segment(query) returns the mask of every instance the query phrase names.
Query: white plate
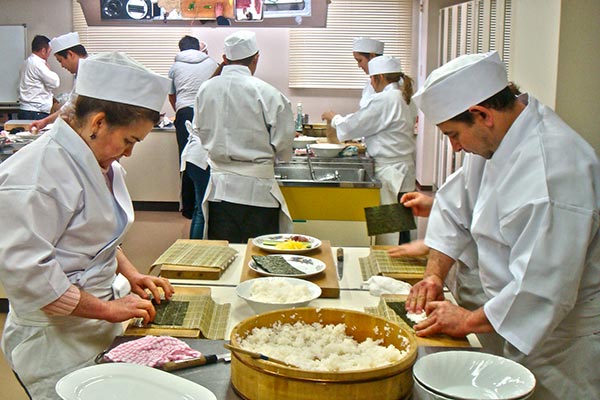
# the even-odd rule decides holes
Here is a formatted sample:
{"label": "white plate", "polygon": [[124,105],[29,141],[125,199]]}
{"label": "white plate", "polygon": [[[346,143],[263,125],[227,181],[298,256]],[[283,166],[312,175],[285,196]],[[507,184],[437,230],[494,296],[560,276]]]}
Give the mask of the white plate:
{"label": "white plate", "polygon": [[[280,257],[282,257],[295,268],[303,272],[303,274],[276,274],[268,272],[258,267],[254,261],[250,258],[249,264],[249,268],[261,275],[268,276],[276,276],[297,278],[313,276],[324,271],[326,267],[325,263],[317,259],[299,255],[295,255],[281,254]],[[271,255],[266,257],[272,257]]]}
{"label": "white plate", "polygon": [[[253,244],[261,249],[271,253],[294,254],[301,254],[310,252],[320,247],[321,245],[321,241],[313,237],[306,235],[296,235],[287,233],[289,234],[272,234],[260,236],[253,239]],[[304,249],[294,249],[288,250],[275,248],[275,246],[268,246],[263,244],[264,241],[279,241],[283,242],[294,236],[301,236],[307,239],[311,243],[311,247]]]}
{"label": "white plate", "polygon": [[202,386],[183,378],[157,369],[135,364],[123,363],[106,363],[79,369],[61,378],[56,385],[56,392],[63,400],[146,400],[150,399],[171,400],[217,400],[216,396],[209,390]]}

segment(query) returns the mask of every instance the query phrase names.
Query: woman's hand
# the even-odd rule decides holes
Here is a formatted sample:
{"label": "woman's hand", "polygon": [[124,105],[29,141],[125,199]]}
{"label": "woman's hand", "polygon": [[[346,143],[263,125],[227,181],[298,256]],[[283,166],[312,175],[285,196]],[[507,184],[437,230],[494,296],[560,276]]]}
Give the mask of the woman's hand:
{"label": "woman's hand", "polygon": [[336,114],[335,112],[331,111],[327,111],[322,114],[321,119],[327,121],[328,125],[329,123],[330,125],[331,121]]}
{"label": "woman's hand", "polygon": [[427,255],[429,251],[429,247],[425,245],[424,240],[416,240],[411,242],[390,248],[387,252],[390,257],[414,257]]}
{"label": "woman's hand", "polygon": [[170,299],[174,293],[174,289],[168,280],[165,278],[142,274],[138,272],[127,277],[131,285],[132,291],[144,299],[148,299],[149,296],[146,290],[149,290],[152,294],[154,301],[159,305],[161,300],[160,292],[158,288],[162,288],[166,300]]}
{"label": "woman's hand", "polygon": [[428,217],[430,213],[433,203],[433,198],[422,193],[418,192],[410,192],[405,194],[400,198],[400,203],[407,207],[411,208],[414,216],[423,217]]}

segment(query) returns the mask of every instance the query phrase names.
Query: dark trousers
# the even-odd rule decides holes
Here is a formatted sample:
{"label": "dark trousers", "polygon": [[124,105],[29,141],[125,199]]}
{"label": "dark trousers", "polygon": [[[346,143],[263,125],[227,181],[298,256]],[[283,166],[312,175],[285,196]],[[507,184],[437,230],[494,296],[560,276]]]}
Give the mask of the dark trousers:
{"label": "dark trousers", "polygon": [[237,243],[246,244],[249,238],[254,238],[259,236],[268,234],[279,233],[279,208],[272,208],[258,207],[227,202],[209,202],[208,237],[209,240],[227,240],[231,243]]}
{"label": "dark trousers", "polygon": [[19,120],[39,120],[44,118],[48,116],[49,114],[50,113],[41,112],[26,110],[19,110],[17,116]]}
{"label": "dark trousers", "polygon": [[202,204],[205,192],[206,191],[210,176],[210,166],[205,170],[187,161],[186,166],[186,172],[193,182],[195,193],[195,204],[190,230],[190,239],[203,239],[205,220],[202,209]]}
{"label": "dark trousers", "polygon": [[[181,213],[187,218],[193,218],[195,203],[195,194],[193,182],[186,171],[183,171],[181,178]],[[174,126],[175,124],[179,155],[179,159],[181,162],[181,154],[187,143],[189,133],[188,132],[185,126],[185,121],[193,121],[194,111],[192,107],[185,107],[177,111]]]}

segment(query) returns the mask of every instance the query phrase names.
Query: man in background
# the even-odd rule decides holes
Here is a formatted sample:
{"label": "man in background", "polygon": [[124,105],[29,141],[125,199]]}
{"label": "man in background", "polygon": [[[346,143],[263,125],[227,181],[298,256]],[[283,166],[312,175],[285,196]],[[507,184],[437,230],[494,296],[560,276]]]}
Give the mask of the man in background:
{"label": "man in background", "polygon": [[[192,121],[194,114],[193,108],[196,94],[201,84],[210,78],[218,66],[217,62],[208,56],[206,44],[191,36],[186,35],[179,42],[180,51],[175,57],[175,63],[171,66],[168,77],[172,79],[172,84],[169,96],[169,101],[176,113],[175,124],[180,161],[182,152],[188,142],[188,132],[185,125],[186,121]],[[185,170],[182,174],[181,205],[181,211],[184,216],[191,219],[193,215],[195,202],[195,195],[193,182]]]}
{"label": "man in background", "polygon": [[18,114],[18,119],[23,120],[36,120],[44,118],[50,114],[53,103],[53,90],[57,88],[60,84],[60,80],[58,74],[50,70],[47,61],[51,53],[50,40],[46,36],[40,35],[36,35],[33,40],[31,47],[32,53],[25,61],[21,70],[21,74],[19,88],[19,94],[20,108]]}
{"label": "man in background", "polygon": [[274,164],[276,159],[291,160],[293,139],[295,135],[294,119],[290,101],[278,90],[269,84],[254,76],[260,56],[255,34],[249,31],[237,31],[226,38],[222,72],[202,85],[196,97],[194,127],[208,153],[211,172],[204,204],[204,215],[208,217],[207,239],[227,240],[232,243],[246,243],[249,237],[281,232],[291,232],[292,221],[283,196],[274,175]]}
{"label": "man in background", "polygon": [[[50,42],[50,48],[56,59],[62,67],[71,73],[76,77],[78,70],[79,60],[87,58],[88,54],[85,48],[81,43],[77,32],[72,32],[53,38]],[[33,122],[30,126],[30,131],[39,131],[49,124],[54,122],[61,113],[68,112],[70,105],[75,103],[76,95],[74,91],[75,85],[74,82],[68,101],[58,110],[44,118]]]}

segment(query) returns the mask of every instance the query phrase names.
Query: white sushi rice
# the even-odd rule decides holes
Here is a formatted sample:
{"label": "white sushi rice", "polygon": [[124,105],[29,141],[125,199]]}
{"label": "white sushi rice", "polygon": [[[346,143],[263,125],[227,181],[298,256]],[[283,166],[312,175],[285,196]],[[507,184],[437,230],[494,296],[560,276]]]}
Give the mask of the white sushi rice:
{"label": "white sushi rice", "polygon": [[369,338],[359,344],[353,337],[346,335],[346,325],[341,323],[336,325],[330,324],[324,326],[318,323],[308,324],[299,321],[293,324],[278,322],[271,327],[254,328],[246,337],[239,340],[242,348],[272,357],[307,370],[336,372],[368,369],[380,367],[394,363],[400,360],[406,355],[407,351],[401,351],[392,345],[386,347],[381,345],[382,341]]}
{"label": "white sushi rice", "polygon": [[261,279],[254,282],[250,289],[250,299],[256,301],[267,303],[283,304],[300,302],[308,300],[312,298],[312,295],[308,287],[304,285],[295,285],[285,280],[273,279]]}

